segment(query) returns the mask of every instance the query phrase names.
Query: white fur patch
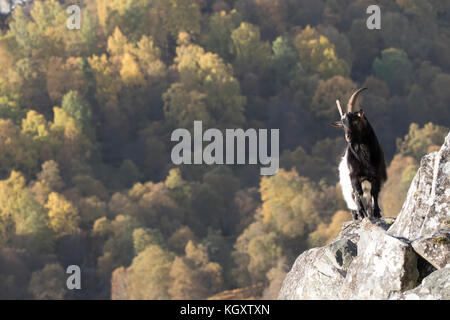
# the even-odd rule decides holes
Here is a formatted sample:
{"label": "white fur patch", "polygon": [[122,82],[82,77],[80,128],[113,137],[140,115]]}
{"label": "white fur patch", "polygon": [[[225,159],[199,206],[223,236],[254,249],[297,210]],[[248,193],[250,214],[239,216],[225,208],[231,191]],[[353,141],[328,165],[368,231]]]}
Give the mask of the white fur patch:
{"label": "white fur patch", "polygon": [[347,150],[344,156],[343,156],[341,161],[339,165],[339,172],[340,182],[344,199],[347,203],[347,207],[351,210],[357,210],[357,206],[354,200],[353,189],[351,182],[350,176],[350,172],[348,167],[347,158],[348,152]]}
{"label": "white fur patch", "polygon": [[[347,203],[347,207],[351,210],[357,210],[357,206],[354,199],[354,194],[352,185],[350,177],[350,172],[348,167],[347,158],[348,152],[347,150],[344,156],[343,156],[341,161],[339,165],[339,170],[340,182],[344,199]],[[363,196],[362,200],[366,209],[371,207],[373,205],[373,201],[371,195],[371,183],[368,181],[363,181],[362,186],[363,192]]]}

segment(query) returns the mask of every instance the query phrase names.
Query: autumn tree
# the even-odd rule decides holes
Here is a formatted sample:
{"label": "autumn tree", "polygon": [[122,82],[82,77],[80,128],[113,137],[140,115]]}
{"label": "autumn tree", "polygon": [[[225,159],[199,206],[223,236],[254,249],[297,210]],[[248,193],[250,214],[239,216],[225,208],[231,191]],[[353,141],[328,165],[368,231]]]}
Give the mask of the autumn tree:
{"label": "autumn tree", "polygon": [[311,247],[317,247],[326,245],[336,237],[342,229],[344,222],[351,221],[351,217],[349,211],[339,210],[333,216],[329,224],[324,223],[320,223],[315,231],[310,234],[308,238],[308,241]]}
{"label": "autumn tree", "polygon": [[274,229],[280,232],[287,237],[300,237],[306,235],[315,228],[320,218],[319,213],[316,208],[319,191],[317,188],[309,179],[299,176],[295,170],[287,171],[281,169],[274,176],[268,177],[263,177],[260,188],[261,196],[263,202],[262,211],[264,218],[264,223],[272,225]]}
{"label": "autumn tree", "polygon": [[18,246],[26,246],[31,252],[51,252],[53,244],[52,236],[48,228],[48,217],[44,209],[34,198],[32,194],[26,187],[26,182],[24,176],[16,171],[12,171],[8,179],[0,181],[0,217],[3,224],[7,223],[9,232],[13,232],[9,236],[9,240],[14,240]]}
{"label": "autumn tree", "polygon": [[14,11],[13,18],[9,32],[16,40],[18,53],[23,57],[38,57],[38,59],[46,60],[53,56],[63,56],[65,52],[64,36],[66,28],[66,22],[67,18],[66,13],[58,1],[53,0],[49,1],[36,1],[28,16],[21,7]]}
{"label": "autumn tree", "polygon": [[[170,298],[169,290],[171,286],[170,271],[173,258],[171,254],[160,247],[156,245],[150,245],[136,257],[133,260],[132,264],[126,271],[126,286],[129,299],[161,300]],[[119,279],[113,279],[113,286]]]}
{"label": "autumn tree", "polygon": [[349,79],[339,76],[335,76],[326,80],[320,80],[319,82],[311,104],[311,110],[316,116],[325,118],[329,120],[332,120],[339,116],[336,106],[336,98],[343,102],[348,100],[356,88],[356,84]]}
{"label": "autumn tree", "polygon": [[418,162],[412,156],[405,156],[401,154],[396,154],[387,169],[388,179],[384,185],[380,197],[384,216],[391,217],[395,217],[399,214],[405,200],[412,181],[418,169]]}
{"label": "autumn tree", "polygon": [[418,163],[425,154],[439,149],[449,131],[448,128],[430,123],[427,124],[421,129],[417,123],[411,123],[408,134],[402,139],[397,139],[397,148],[400,153],[405,156],[412,156]]}
{"label": "autumn tree", "polygon": [[61,191],[65,184],[61,177],[59,168],[57,163],[53,160],[49,160],[42,164],[42,169],[37,175],[36,181],[32,182],[31,186],[31,190],[35,196],[36,200],[37,200],[43,205],[47,202],[47,198],[51,192],[57,192]]}
{"label": "autumn tree", "polygon": [[336,75],[347,76],[349,75],[350,71],[348,64],[343,60],[338,57],[334,45],[324,36],[318,33],[319,32],[315,29],[308,26],[295,37],[294,44],[297,49],[300,61],[305,68],[311,73],[318,73],[321,77],[326,79]]}
{"label": "autumn tree", "polygon": [[97,219],[94,223],[93,230],[93,236],[99,239],[107,239],[99,245],[103,245],[100,255],[97,260],[98,266],[98,272],[102,278],[109,278],[114,269],[120,266],[129,266],[134,256],[133,231],[141,226],[136,220],[136,219],[128,215],[118,215],[111,221],[105,217]]}
{"label": "autumn tree", "polygon": [[267,226],[259,219],[247,227],[237,239],[234,248],[233,256],[236,266],[233,271],[233,275],[235,283],[240,286],[246,286],[250,284],[266,280],[266,274],[271,268],[275,267],[278,259],[282,257],[283,249],[278,236],[274,231],[269,231]]}
{"label": "autumn tree", "polygon": [[222,59],[215,54],[207,52],[199,46],[186,42],[177,48],[176,66],[180,80],[172,84],[163,96],[164,104],[164,113],[167,119],[172,122],[174,126],[188,128],[192,128],[194,119],[202,119],[204,127],[217,127],[222,128],[239,127],[245,120],[243,115],[245,99],[240,93],[239,82],[234,78],[231,66],[224,63]]}
{"label": "autumn tree", "polygon": [[49,97],[55,102],[60,102],[64,95],[70,91],[77,91],[82,96],[86,94],[88,89],[88,83],[84,71],[84,63],[82,59],[70,57],[65,61],[60,57],[52,57],[49,62],[46,74],[46,85]]}
{"label": "autumn tree", "polygon": [[48,209],[49,223],[50,227],[55,233],[59,237],[72,234],[78,231],[79,217],[77,208],[70,202],[66,200],[64,196],[54,192],[49,194],[47,204],[46,202],[45,208]]}
{"label": "autumn tree", "polygon": [[133,241],[135,253],[136,256],[141,252],[151,245],[157,245],[162,246],[164,242],[162,236],[157,229],[150,229],[138,228],[133,231]]}
{"label": "autumn tree", "polygon": [[31,174],[36,170],[37,162],[37,157],[34,148],[28,148],[30,142],[27,137],[22,135],[19,127],[13,124],[11,120],[6,120],[0,119],[0,146],[3,151],[0,157],[1,170],[0,171],[3,176],[7,175],[13,169],[20,170],[27,174]]}
{"label": "autumn tree", "polygon": [[268,65],[271,57],[270,46],[267,42],[262,42],[259,27],[246,22],[242,22],[239,27],[232,32],[231,36],[233,53],[235,57],[234,64],[237,69],[242,73],[248,72],[261,73]]}
{"label": "autumn tree", "polygon": [[173,280],[173,284],[168,291],[172,299],[204,299],[219,291],[222,286],[222,269],[220,265],[214,262],[210,262],[206,248],[201,245],[195,245],[191,240],[186,245],[184,258],[176,257],[171,268],[170,275]]}
{"label": "autumn tree", "polygon": [[29,286],[29,290],[33,295],[34,298],[38,300],[63,300],[65,296],[66,290],[66,274],[62,267],[56,263],[44,265],[44,268],[31,274],[31,278]]}

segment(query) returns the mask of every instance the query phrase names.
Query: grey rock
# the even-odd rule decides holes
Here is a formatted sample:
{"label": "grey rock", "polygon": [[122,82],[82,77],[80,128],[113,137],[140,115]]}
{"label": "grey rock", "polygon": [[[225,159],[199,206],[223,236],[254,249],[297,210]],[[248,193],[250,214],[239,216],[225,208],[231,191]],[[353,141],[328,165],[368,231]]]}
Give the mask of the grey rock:
{"label": "grey rock", "polygon": [[[278,299],[285,300],[328,299],[340,299],[342,285],[347,274],[347,270],[352,264],[353,259],[357,256],[358,249],[357,244],[360,238],[361,226],[362,222],[350,222],[345,223],[340,233],[333,242],[323,247],[311,249],[301,254],[295,262],[291,270],[287,275],[283,283]],[[387,229],[389,224],[382,219],[377,221],[375,226],[383,230]]]}
{"label": "grey rock", "polygon": [[422,283],[417,287],[411,290],[409,290],[403,293],[395,293],[390,296],[390,300],[450,300],[450,266],[448,266],[430,274],[430,275],[423,279]]}
{"label": "grey rock", "polygon": [[417,256],[414,252],[410,244],[400,239],[391,236],[386,233],[384,229],[374,224],[370,220],[366,219],[362,222],[361,228],[360,239],[358,243],[358,255],[352,262],[349,268],[341,289],[341,299],[387,299],[392,292],[402,292],[406,290],[414,288],[417,284],[419,273],[417,269]]}
{"label": "grey rock", "polygon": [[413,180],[409,189],[406,200],[395,222],[388,231],[391,235],[408,239],[413,241],[421,237],[428,237],[437,232],[442,224],[448,222],[450,217],[450,134],[446,137],[445,142],[439,151],[428,154],[422,158],[420,167]]}
{"label": "grey rock", "polygon": [[343,276],[333,265],[321,260],[324,256],[325,248],[316,248],[307,251],[300,255],[295,262],[291,270],[287,275],[283,283],[278,299],[283,300],[325,299],[336,299],[337,294],[336,289],[342,280]]}
{"label": "grey rock", "polygon": [[416,240],[412,242],[412,246],[417,253],[435,267],[435,268],[440,269],[444,267],[449,264],[450,254],[450,229],[444,229],[440,230],[433,235],[429,237],[423,237]]}

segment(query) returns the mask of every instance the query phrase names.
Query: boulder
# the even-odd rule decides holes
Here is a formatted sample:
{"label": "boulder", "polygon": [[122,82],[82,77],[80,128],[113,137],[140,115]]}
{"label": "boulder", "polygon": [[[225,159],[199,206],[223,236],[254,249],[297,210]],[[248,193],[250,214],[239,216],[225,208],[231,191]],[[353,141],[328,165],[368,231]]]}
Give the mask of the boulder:
{"label": "boulder", "polygon": [[437,232],[431,236],[427,237],[422,237],[413,241],[412,246],[417,254],[418,254],[426,260],[437,269],[443,268],[449,263],[450,253],[450,228],[446,229],[442,229]]}
{"label": "boulder", "polygon": [[[353,260],[357,255],[358,249],[357,244],[360,237],[361,227],[361,223],[357,222],[345,223],[340,233],[333,242],[323,247],[311,249],[300,255],[295,262],[291,270],[287,275],[282,286],[278,299],[288,300],[311,299],[339,299],[341,291],[342,284],[347,274],[347,271]],[[376,226],[384,230],[388,229],[389,223],[382,219],[376,222]]]}
{"label": "boulder", "polygon": [[450,300],[450,266],[445,267],[432,273],[428,276],[424,278],[421,284],[415,288],[407,291],[403,293],[397,293],[393,294],[390,298],[392,300]]}
{"label": "boulder", "polygon": [[341,288],[340,299],[387,299],[392,292],[402,292],[415,287],[419,278],[419,272],[417,268],[417,256],[408,242],[391,236],[386,233],[384,229],[374,224],[368,219],[364,219],[361,225],[360,239],[358,243],[358,254],[349,267]]}

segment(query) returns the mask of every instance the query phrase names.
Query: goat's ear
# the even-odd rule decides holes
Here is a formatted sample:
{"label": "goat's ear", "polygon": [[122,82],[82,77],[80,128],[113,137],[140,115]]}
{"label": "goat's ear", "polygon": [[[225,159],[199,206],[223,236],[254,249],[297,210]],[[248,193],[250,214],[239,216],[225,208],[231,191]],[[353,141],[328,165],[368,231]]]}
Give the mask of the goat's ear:
{"label": "goat's ear", "polygon": [[335,127],[341,128],[343,126],[341,121],[335,121],[337,122],[332,122],[331,125]]}
{"label": "goat's ear", "polygon": [[361,118],[364,118],[364,110],[362,109],[361,108],[358,112],[358,116]]}

